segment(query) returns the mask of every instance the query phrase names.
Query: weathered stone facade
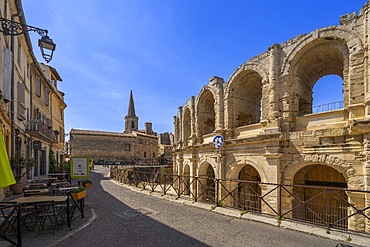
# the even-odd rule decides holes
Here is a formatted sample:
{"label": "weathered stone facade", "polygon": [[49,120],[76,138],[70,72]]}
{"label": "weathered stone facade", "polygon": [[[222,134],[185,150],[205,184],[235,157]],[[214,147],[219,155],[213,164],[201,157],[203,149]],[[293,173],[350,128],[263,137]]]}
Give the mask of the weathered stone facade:
{"label": "weathered stone facade", "polygon": [[[222,179],[238,179],[245,178],[249,180],[280,184],[309,184],[326,185],[335,183],[353,190],[370,190],[370,155],[369,151],[370,125],[370,100],[369,61],[368,56],[370,39],[369,22],[370,2],[367,2],[358,15],[354,12],[340,17],[340,25],[321,28],[294,38],[282,44],[274,44],[265,52],[251,59],[237,68],[226,82],[221,78],[213,76],[196,97],[192,96],[178,111],[174,119],[175,138],[174,153],[174,175],[211,176]],[[343,108],[313,114],[312,105],[312,94],[315,83],[324,76],[332,74],[340,76],[343,80]],[[363,208],[370,207],[370,195],[348,193],[348,200]],[[220,168],[218,167],[216,151],[212,144],[215,135],[222,135],[226,141],[221,149]],[[370,221],[358,222],[349,220],[350,228],[370,232]],[[282,205],[292,205],[292,198],[282,198]],[[269,190],[268,186],[260,186],[260,194],[264,195]],[[247,174],[256,174],[248,178]],[[230,183],[230,188],[237,185]],[[192,185],[192,191],[197,188]],[[270,200],[274,202],[273,195]]]}
{"label": "weathered stone facade", "polygon": [[146,130],[138,130],[138,117],[136,116],[133,97],[131,91],[127,117],[125,117],[125,128],[122,133],[116,132],[72,129],[70,132],[70,150],[71,156],[86,156],[96,161],[100,159],[114,161],[122,161],[139,163],[144,164],[150,164],[157,163],[158,159],[158,140],[157,133],[153,132],[151,123],[145,123]]}
{"label": "weathered stone facade", "polygon": [[70,132],[70,141],[71,145],[70,148],[72,156],[87,156],[95,161],[99,159],[115,161],[133,161],[152,162],[156,162],[158,157],[158,138],[154,135],[150,135],[138,132],[135,131],[129,134],[124,133],[97,131],[73,129]]}

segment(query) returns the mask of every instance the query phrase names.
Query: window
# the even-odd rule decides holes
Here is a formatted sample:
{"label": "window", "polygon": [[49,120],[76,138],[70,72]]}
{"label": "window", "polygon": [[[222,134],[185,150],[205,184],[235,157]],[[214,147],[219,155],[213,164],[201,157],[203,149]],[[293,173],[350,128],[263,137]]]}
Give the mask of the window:
{"label": "window", "polygon": [[125,144],[125,151],[130,151],[130,144]]}
{"label": "window", "polygon": [[133,120],[131,123],[131,128],[134,129],[135,129],[135,122]]}
{"label": "window", "polygon": [[155,153],[153,153],[153,158],[155,158]]}
{"label": "window", "polygon": [[36,95],[40,97],[41,97],[41,78],[37,76],[36,77]]}
{"label": "window", "polygon": [[144,152],[144,158],[146,158],[146,152]]}

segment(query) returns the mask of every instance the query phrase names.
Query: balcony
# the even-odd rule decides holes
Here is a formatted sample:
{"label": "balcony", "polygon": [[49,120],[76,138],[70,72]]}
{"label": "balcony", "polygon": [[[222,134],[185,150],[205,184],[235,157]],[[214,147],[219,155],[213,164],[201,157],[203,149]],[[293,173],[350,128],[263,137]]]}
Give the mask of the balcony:
{"label": "balcony", "polygon": [[57,142],[55,136],[54,132],[53,132],[51,124],[47,124],[42,121],[41,121],[38,119],[35,119],[28,121],[27,126],[26,133],[32,136],[33,137],[49,142],[53,142],[55,143]]}

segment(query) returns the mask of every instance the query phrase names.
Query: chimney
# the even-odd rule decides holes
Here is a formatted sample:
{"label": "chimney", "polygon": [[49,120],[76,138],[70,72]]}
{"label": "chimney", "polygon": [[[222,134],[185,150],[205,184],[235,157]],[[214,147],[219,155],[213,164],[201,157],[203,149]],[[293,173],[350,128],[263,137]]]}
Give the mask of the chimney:
{"label": "chimney", "polygon": [[152,123],[150,122],[146,122],[145,125],[145,133],[148,134],[153,134],[152,127]]}

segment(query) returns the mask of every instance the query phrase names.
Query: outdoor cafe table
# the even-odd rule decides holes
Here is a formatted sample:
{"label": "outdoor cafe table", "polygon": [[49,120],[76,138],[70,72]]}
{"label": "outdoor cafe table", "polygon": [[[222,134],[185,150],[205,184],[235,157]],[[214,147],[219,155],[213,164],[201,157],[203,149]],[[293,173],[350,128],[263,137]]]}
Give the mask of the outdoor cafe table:
{"label": "outdoor cafe table", "polygon": [[67,218],[67,223],[68,227],[71,227],[70,215],[69,208],[69,203],[68,196],[31,196],[27,197],[19,197],[12,200],[9,202],[14,202],[18,203],[22,205],[25,204],[29,204],[41,202],[48,202],[52,201],[57,202],[66,202]]}
{"label": "outdoor cafe table", "polygon": [[49,189],[27,189],[23,191],[24,195],[44,195],[48,193],[49,191]]}
{"label": "outdoor cafe table", "polygon": [[78,188],[79,187],[61,187],[56,189],[59,191],[62,192],[70,192]]}
{"label": "outdoor cafe table", "polygon": [[42,179],[47,185],[47,187],[51,187],[53,182],[57,180],[57,178],[55,177],[50,177],[46,178],[42,178]]}

